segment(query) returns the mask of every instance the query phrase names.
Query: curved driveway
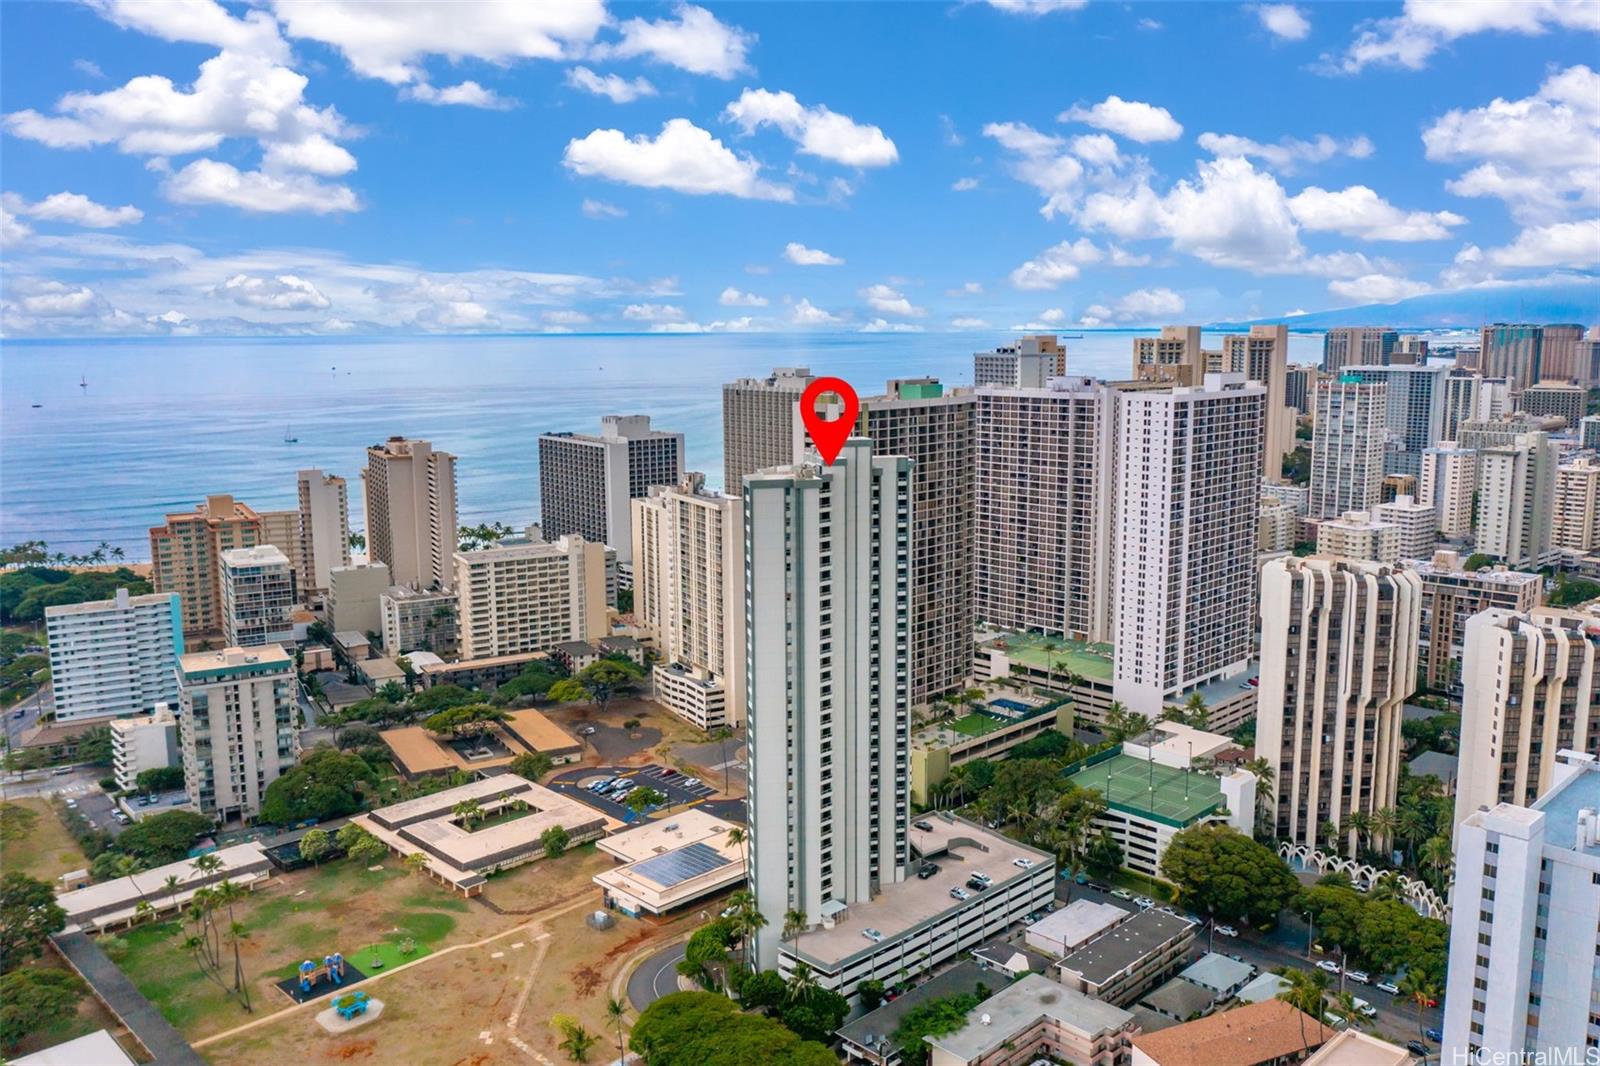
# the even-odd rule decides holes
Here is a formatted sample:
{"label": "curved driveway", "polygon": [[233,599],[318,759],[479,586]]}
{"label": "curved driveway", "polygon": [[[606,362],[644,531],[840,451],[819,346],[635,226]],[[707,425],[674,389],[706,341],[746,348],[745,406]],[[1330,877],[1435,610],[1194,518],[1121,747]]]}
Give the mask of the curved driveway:
{"label": "curved driveway", "polygon": [[666,995],[679,990],[676,964],[685,958],[686,941],[668,947],[644,960],[629,977],[627,989],[628,998],[634,1009],[641,1012],[656,1000]]}

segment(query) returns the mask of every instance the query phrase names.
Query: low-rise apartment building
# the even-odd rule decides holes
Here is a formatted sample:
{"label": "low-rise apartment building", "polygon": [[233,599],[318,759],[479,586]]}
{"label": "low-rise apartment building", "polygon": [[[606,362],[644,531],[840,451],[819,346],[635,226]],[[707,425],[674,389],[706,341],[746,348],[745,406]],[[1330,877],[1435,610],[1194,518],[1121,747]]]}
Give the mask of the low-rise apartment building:
{"label": "low-rise apartment building", "polygon": [[1064,957],[1056,966],[1058,980],[1064,988],[1120,1007],[1134,1002],[1146,991],[1174,972],[1186,957],[1196,938],[1197,926],[1193,921],[1152,908],[1134,913]]}

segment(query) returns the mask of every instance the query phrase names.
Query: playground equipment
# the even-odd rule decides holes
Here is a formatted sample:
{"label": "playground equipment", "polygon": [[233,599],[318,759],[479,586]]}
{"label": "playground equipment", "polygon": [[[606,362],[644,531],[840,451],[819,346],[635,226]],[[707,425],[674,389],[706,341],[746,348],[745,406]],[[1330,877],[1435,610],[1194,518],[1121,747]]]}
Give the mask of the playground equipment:
{"label": "playground equipment", "polygon": [[345,971],[345,963],[341,953],[336,952],[326,956],[320,966],[308,958],[299,965],[299,981],[300,989],[303,994],[310,994],[314,986],[325,977],[336,985],[342,985]]}
{"label": "playground equipment", "polygon": [[333,1007],[340,1017],[347,1021],[366,1013],[368,1009],[370,997],[365,991],[356,991],[349,994],[334,998]]}

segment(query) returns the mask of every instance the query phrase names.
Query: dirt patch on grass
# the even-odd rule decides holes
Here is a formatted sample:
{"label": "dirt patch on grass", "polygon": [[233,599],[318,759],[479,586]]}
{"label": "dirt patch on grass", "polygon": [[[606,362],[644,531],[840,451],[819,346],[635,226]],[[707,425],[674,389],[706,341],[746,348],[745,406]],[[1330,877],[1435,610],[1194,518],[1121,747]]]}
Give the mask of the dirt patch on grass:
{"label": "dirt patch on grass", "polygon": [[20,797],[0,804],[0,865],[8,872],[20,872],[53,884],[61,874],[88,867],[89,862],[49,802],[39,797]]}

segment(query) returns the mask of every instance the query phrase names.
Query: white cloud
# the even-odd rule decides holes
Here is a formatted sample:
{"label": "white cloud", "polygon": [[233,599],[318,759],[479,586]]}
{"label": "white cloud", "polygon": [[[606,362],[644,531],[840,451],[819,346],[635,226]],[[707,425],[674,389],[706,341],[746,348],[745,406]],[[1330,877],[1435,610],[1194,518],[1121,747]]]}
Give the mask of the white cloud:
{"label": "white cloud", "polygon": [[468,80],[456,85],[438,88],[426,82],[419,82],[402,89],[400,94],[402,98],[440,106],[458,105],[493,110],[507,110],[516,106],[515,101],[502,96],[472,80]]}
{"label": "white cloud", "polygon": [[599,75],[587,67],[580,66],[568,69],[565,81],[570,86],[595,95],[605,96],[614,103],[625,104],[640,98],[658,95],[653,84],[643,77],[637,77],[630,81],[616,74]]}
{"label": "white cloud", "polygon": [[1103,166],[1115,166],[1122,160],[1114,139],[1105,134],[1090,134],[1073,137],[1070,143],[1070,149],[1073,155],[1091,164]]}
{"label": "white cloud", "polygon": [[1039,315],[1039,320],[1044,323],[1053,325],[1060,323],[1065,320],[1065,312],[1060,308],[1051,308],[1046,310]]}
{"label": "white cloud", "polygon": [[1075,106],[1058,115],[1058,122],[1082,122],[1141,143],[1168,141],[1181,137],[1183,128],[1165,108],[1139,101],[1129,101],[1113,95],[1091,107]]}
{"label": "white cloud", "polygon": [[1550,75],[1534,96],[1513,100],[1497,98],[1481,108],[1448,111],[1422,133],[1426,157],[1435,162],[1479,163],[1474,168],[1446,185],[1448,190],[1461,197],[1494,197],[1505,201],[1515,219],[1525,225],[1557,221],[1600,207],[1600,74],[1580,64]]}
{"label": "white cloud", "polygon": [[1412,281],[1405,278],[1375,273],[1354,278],[1330,281],[1328,290],[1335,295],[1359,303],[1389,303],[1430,292],[1433,288],[1425,283]]}
{"label": "white cloud", "polygon": [[791,321],[798,325],[818,325],[837,324],[843,322],[842,318],[814,305],[806,298],[801,298],[793,307],[791,313]]}
{"label": "white cloud", "polygon": [[835,266],[844,264],[845,260],[822,250],[810,248],[798,242],[790,242],[785,245],[784,256],[790,263],[803,266]]}
{"label": "white cloud", "polygon": [[[396,85],[428,82],[423,62],[427,56],[442,56],[454,62],[473,59],[504,65],[521,59],[568,59],[592,41],[608,18],[601,0],[566,0],[536,3],[460,3],[429,0],[377,5],[360,0],[320,0],[316,3],[275,0],[274,11],[291,37],[314,39],[339,51],[357,73]],[[143,3],[129,6],[155,8],[163,5]]]}
{"label": "white cloud", "polygon": [[32,235],[33,230],[24,223],[20,222],[10,210],[0,207],[0,247],[10,247],[19,244]]}
{"label": "white cloud", "polygon": [[1185,302],[1179,294],[1166,287],[1134,290],[1109,304],[1093,304],[1086,308],[1079,324],[1090,328],[1114,324],[1160,324],[1160,320],[1169,320],[1185,311]]}
{"label": "white cloud", "polygon": [[65,223],[90,228],[112,228],[142,221],[143,211],[133,206],[109,207],[98,203],[81,194],[69,192],[60,192],[29,204],[19,196],[6,194],[6,206],[12,212],[39,220]]}
{"label": "white cloud", "polygon": [[1138,29],[1149,31],[1158,31],[1164,28],[1164,24],[1158,20],[1146,17],[1140,19],[1136,25]]}
{"label": "white cloud", "polygon": [[1073,280],[1079,276],[1081,266],[1100,261],[1104,254],[1087,238],[1081,238],[1076,241],[1063,241],[1046,249],[1036,257],[1025,262],[1011,272],[1010,279],[1014,287],[1025,290],[1038,290],[1054,288],[1064,281]]}
{"label": "white cloud", "polygon": [[1147,254],[1140,254],[1132,253],[1117,245],[1113,244],[1108,246],[1109,261],[1112,266],[1124,268],[1140,267],[1148,265],[1151,261],[1151,257]]}
{"label": "white cloud", "polygon": [[923,326],[902,322],[890,322],[883,318],[875,318],[860,328],[859,332],[866,333],[881,333],[885,332],[902,333],[923,332]]}
{"label": "white cloud", "polygon": [[257,213],[308,212],[319,214],[359,210],[360,202],[347,186],[324,183],[304,174],[272,174],[261,171],[241,171],[231,165],[202,158],[191,163],[167,179],[163,186],[164,196],[177,203],[226,205]]}
{"label": "white cloud", "polygon": [[628,211],[615,205],[602,201],[587,198],[582,201],[581,210],[584,215],[592,219],[617,219],[626,217]]}
{"label": "white cloud", "polygon": [[769,302],[766,298],[755,294],[741,291],[734,287],[730,286],[721,291],[719,302],[722,306],[747,307],[766,307]]}
{"label": "white cloud", "polygon": [[591,316],[582,312],[570,310],[555,310],[542,312],[539,317],[546,325],[571,327],[590,324],[592,320]]}
{"label": "white cloud", "polygon": [[1262,27],[1278,38],[1296,41],[1305,39],[1310,34],[1311,24],[1302,12],[1292,4],[1262,4],[1255,9]]}
{"label": "white cloud", "polygon": [[652,22],[641,18],[628,19],[620,25],[621,41],[598,45],[589,53],[597,58],[617,57],[624,58],[645,57],[694,73],[728,80],[747,69],[746,53],[755,40],[755,35],[722,23],[707,9],[686,3],[677,6],[675,19],[663,19]]}
{"label": "white cloud", "polygon": [[990,324],[987,320],[981,318],[971,317],[957,317],[950,320],[950,327],[957,329],[979,329],[988,328]]}
{"label": "white cloud", "polygon": [[961,192],[971,191],[978,188],[980,183],[977,178],[969,177],[964,177],[955,181],[950,188],[954,191]]}
{"label": "white cloud", "polygon": [[278,61],[287,61],[288,49],[280,34],[277,22],[265,11],[246,11],[243,18],[235,19],[221,5],[210,0],[167,0],[161,3],[142,2],[138,0],[89,0],[89,5],[105,18],[120,26],[170,41],[210,45],[219,49],[258,55]]}
{"label": "white cloud", "polygon": [[1205,132],[1196,140],[1200,147],[1217,156],[1257,157],[1284,175],[1293,173],[1300,164],[1322,162],[1339,155],[1362,159],[1370,157],[1375,149],[1366,136],[1358,136],[1341,142],[1326,134],[1318,134],[1309,141],[1290,137],[1268,144],[1237,135]]}
{"label": "white cloud", "polygon": [[790,202],[795,198],[792,188],[772,183],[760,177],[761,166],[753,157],[737,155],[716,138],[683,117],[667,121],[656,138],[641,134],[629,138],[616,129],[597,129],[582,138],[572,139],[565,148],[563,164],[576,173],[649,188],[665,188],[692,195],[726,194],[742,198]]}
{"label": "white cloud", "polygon": [[106,76],[98,64],[89,59],[80,58],[73,61],[72,68],[91,78],[103,80]]}
{"label": "white cloud", "polygon": [[1451,212],[1404,211],[1389,203],[1367,186],[1356,185],[1335,192],[1312,186],[1288,200],[1289,208],[1302,228],[1311,231],[1331,231],[1365,240],[1408,241],[1438,240],[1450,236],[1450,227],[1466,224],[1466,218]]}
{"label": "white cloud", "polygon": [[892,164],[899,158],[896,146],[877,126],[861,124],[824,106],[807,107],[800,104],[795,96],[787,91],[774,93],[764,89],[747,89],[722,112],[724,120],[736,123],[747,136],[762,125],[773,125],[798,144],[801,152],[851,166],[874,167]]}
{"label": "white cloud", "polygon": [[215,294],[245,306],[273,310],[292,310],[325,309],[331,306],[331,301],[311,282],[293,275],[259,276],[236,274],[215,289]]}
{"label": "white cloud", "polygon": [[964,283],[959,287],[946,290],[944,295],[952,297],[979,295],[985,291],[981,282],[969,281]]}
{"label": "white cloud", "polygon": [[347,150],[320,134],[314,134],[297,142],[268,144],[264,153],[263,168],[274,171],[301,170],[327,177],[337,177],[356,169],[356,160]]}
{"label": "white cloud", "polygon": [[925,314],[925,310],[912,304],[902,293],[887,284],[878,283],[867,287],[858,291],[858,295],[873,309],[884,314],[890,314],[902,317],[920,317]]}
{"label": "white cloud", "polygon": [[104,304],[102,297],[87,286],[71,286],[54,281],[42,283],[33,293],[21,297],[20,306],[26,313],[43,317],[76,317],[85,315]]}
{"label": "white cloud", "polygon": [[633,321],[653,322],[680,322],[686,320],[687,316],[682,308],[673,305],[644,303],[627,305],[622,312],[623,318]]}
{"label": "white cloud", "polygon": [[1083,164],[1066,151],[1066,141],[1062,138],[1042,133],[1023,123],[988,123],[983,129],[983,133],[1014,154],[1009,167],[1014,176],[1037,189],[1046,198],[1041,212],[1048,218],[1072,209],[1080,193],[1084,169]]}
{"label": "white cloud", "polygon": [[1035,16],[1065,11],[1075,11],[1087,6],[1088,0],[986,0],[991,7],[1004,12],[1029,16]]}
{"label": "white cloud", "polygon": [[1371,64],[1398,66],[1415,70],[1424,68],[1434,53],[1459,37],[1489,31],[1511,32],[1534,37],[1558,30],[1600,31],[1600,5],[1588,0],[1407,0],[1402,15],[1363,23],[1356,38],[1341,57],[1324,56],[1324,68],[1331,72],[1356,73]]}
{"label": "white cloud", "polygon": [[1518,268],[1565,267],[1592,270],[1600,264],[1600,218],[1525,228],[1510,245],[1489,250],[1485,255],[1487,261],[1496,266]]}

